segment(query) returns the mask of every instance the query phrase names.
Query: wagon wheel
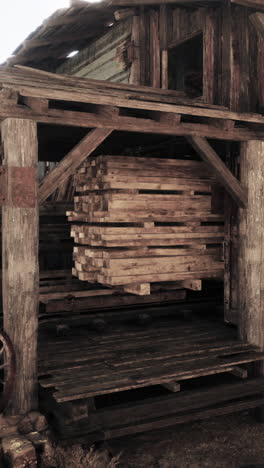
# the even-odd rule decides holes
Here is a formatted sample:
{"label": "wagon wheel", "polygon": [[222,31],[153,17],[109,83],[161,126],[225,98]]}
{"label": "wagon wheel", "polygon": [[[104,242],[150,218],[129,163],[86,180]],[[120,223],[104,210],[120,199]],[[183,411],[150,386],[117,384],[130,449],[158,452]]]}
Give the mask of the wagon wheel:
{"label": "wagon wheel", "polygon": [[4,331],[0,331],[0,414],[6,408],[12,395],[13,390],[15,381],[16,368],[15,355],[14,349],[11,341]]}

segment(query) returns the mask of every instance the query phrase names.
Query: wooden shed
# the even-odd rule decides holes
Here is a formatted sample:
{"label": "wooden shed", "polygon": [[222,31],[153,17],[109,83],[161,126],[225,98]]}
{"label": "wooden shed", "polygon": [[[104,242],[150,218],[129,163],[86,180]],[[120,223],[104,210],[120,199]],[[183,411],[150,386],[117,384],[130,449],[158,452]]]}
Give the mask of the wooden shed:
{"label": "wooden shed", "polygon": [[10,392],[13,375],[6,374],[7,413],[24,414],[40,407],[46,414],[59,437],[88,436],[94,441],[252,408],[261,415],[264,387],[263,365],[264,353],[263,267],[264,114],[264,6],[262,0],[112,0],[110,4],[73,1],[70,8],[57,11],[23,42],[0,69],[2,250],[3,330],[10,340],[16,357],[16,374],[12,396]]}

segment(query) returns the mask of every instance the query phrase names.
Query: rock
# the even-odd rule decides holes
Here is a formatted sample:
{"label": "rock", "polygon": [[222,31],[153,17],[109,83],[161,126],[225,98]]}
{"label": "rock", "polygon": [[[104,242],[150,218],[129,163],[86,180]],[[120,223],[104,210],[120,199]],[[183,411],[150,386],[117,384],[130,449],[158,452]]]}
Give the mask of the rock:
{"label": "rock", "polygon": [[47,466],[49,467],[54,465],[54,460],[55,454],[54,456],[55,450],[53,444],[49,437],[48,431],[45,432],[46,441],[41,450],[41,459],[43,466]]}
{"label": "rock", "polygon": [[[45,416],[40,413],[37,413],[37,417],[34,420],[34,427],[35,431],[41,432],[44,431],[48,429],[48,424],[46,419]],[[31,417],[31,412],[30,415],[29,413],[30,417]]]}
{"label": "rock", "polygon": [[18,429],[21,434],[25,435],[35,431],[40,432],[44,431],[48,428],[48,424],[46,419],[44,415],[43,415],[37,411],[31,411],[19,422]]}
{"label": "rock", "polygon": [[7,437],[12,435],[17,434],[18,430],[18,426],[17,425],[19,421],[19,417],[8,417],[0,416],[0,438],[2,438]]}
{"label": "rock", "polygon": [[18,430],[20,434],[24,435],[34,431],[34,424],[29,416],[29,414],[25,415],[20,421],[18,425]]}
{"label": "rock", "polygon": [[8,463],[10,467],[15,468],[37,468],[37,458],[35,449],[32,443],[23,436],[11,436],[2,439],[2,449],[4,457],[4,460]]}
{"label": "rock", "polygon": [[45,443],[46,445],[49,441],[48,437],[44,434],[40,434],[39,432],[35,431],[28,434],[27,434],[26,438],[34,445],[36,449],[41,451],[44,449]]}

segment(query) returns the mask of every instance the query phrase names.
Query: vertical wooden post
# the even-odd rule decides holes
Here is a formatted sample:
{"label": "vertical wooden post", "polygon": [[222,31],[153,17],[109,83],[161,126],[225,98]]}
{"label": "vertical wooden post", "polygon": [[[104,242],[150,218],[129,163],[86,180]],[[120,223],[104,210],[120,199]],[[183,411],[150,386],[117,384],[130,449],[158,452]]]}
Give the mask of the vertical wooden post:
{"label": "vertical wooden post", "polygon": [[133,60],[131,66],[129,81],[130,84],[140,85],[140,79],[141,75],[140,66],[141,65],[140,60],[140,20],[139,16],[134,15],[136,16],[133,16],[132,25],[132,30],[131,39],[133,47]]}
{"label": "vertical wooden post", "polygon": [[160,25],[159,32],[160,38],[161,60],[161,65],[160,63],[161,71],[161,87],[164,89],[168,89],[168,32],[167,28],[168,24],[168,14],[167,7],[165,4],[161,4],[163,5],[160,5],[160,22],[159,20]]}
{"label": "vertical wooden post", "polygon": [[160,84],[161,76],[160,48],[159,25],[159,12],[150,9],[150,37],[151,45],[150,49],[151,53],[150,62],[151,68],[150,73],[151,71],[151,86],[153,87],[160,88],[161,82]]}
{"label": "vertical wooden post", "polygon": [[2,212],[2,232],[3,304],[4,328],[14,344],[16,354],[17,366],[16,384],[9,411],[16,414],[23,414],[37,407],[37,341],[38,319],[39,274],[38,261],[38,225],[39,221],[37,197],[37,164],[38,160],[37,143],[37,130],[36,123],[32,121],[19,119],[6,119],[1,126],[2,139],[4,147],[4,158],[3,163],[6,175],[6,196]]}
{"label": "vertical wooden post", "polygon": [[264,205],[263,201],[264,193],[264,142],[258,141],[250,141],[242,144],[241,159],[240,163],[241,171],[241,183],[248,193],[248,205],[247,209],[240,209],[239,216],[239,260],[238,264],[239,274],[239,292],[240,332],[241,338],[252,344],[259,346],[262,351],[264,350],[264,289],[263,285],[264,275]]}

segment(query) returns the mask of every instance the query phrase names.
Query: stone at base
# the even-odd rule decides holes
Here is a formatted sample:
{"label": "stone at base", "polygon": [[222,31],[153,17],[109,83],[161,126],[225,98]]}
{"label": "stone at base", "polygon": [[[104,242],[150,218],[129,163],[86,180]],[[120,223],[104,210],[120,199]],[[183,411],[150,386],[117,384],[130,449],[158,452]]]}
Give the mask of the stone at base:
{"label": "stone at base", "polygon": [[23,436],[11,436],[2,439],[2,449],[4,456],[5,461],[8,462],[11,468],[37,468],[37,458],[35,449],[32,443]]}
{"label": "stone at base", "polygon": [[25,435],[31,432],[35,431],[40,432],[46,430],[48,427],[47,421],[44,415],[43,415],[37,411],[31,411],[25,416],[23,418],[19,423],[18,427],[18,431],[22,434]]}
{"label": "stone at base", "polygon": [[0,439],[13,435],[17,433],[17,428],[18,418],[14,418],[10,417],[9,418],[2,416],[0,416]]}

